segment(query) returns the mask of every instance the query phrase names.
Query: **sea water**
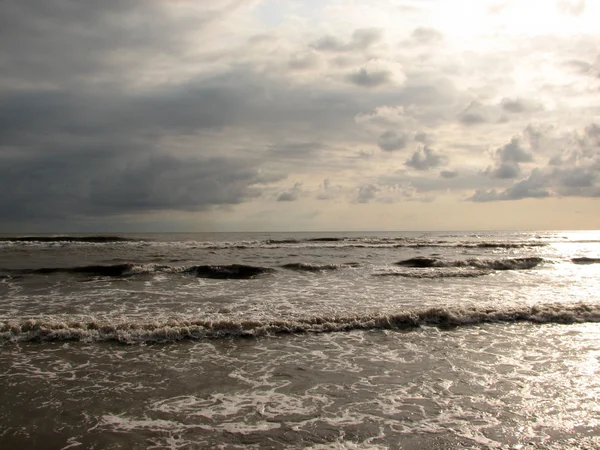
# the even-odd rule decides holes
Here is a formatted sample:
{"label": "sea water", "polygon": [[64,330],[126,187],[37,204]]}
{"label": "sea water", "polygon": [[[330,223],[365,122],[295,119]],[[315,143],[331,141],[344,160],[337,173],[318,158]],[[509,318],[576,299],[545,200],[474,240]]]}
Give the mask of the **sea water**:
{"label": "sea water", "polygon": [[5,448],[420,448],[600,448],[600,378],[600,232],[312,233],[216,233],[136,235],[2,236],[0,240],[0,447]]}

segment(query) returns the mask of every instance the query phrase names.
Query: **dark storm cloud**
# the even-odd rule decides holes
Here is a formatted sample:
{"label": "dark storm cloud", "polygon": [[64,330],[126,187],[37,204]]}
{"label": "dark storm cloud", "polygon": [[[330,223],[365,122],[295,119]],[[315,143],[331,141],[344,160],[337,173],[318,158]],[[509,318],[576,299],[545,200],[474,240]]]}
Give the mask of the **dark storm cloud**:
{"label": "dark storm cloud", "polygon": [[[219,153],[219,148],[206,146],[199,137],[196,148],[188,148],[178,157],[164,139],[241,126],[252,127],[256,130],[267,129],[272,134],[309,129],[314,132],[347,134],[348,126],[352,125],[357,111],[373,109],[389,100],[399,103],[414,96],[412,89],[385,90],[371,97],[350,95],[346,92],[330,93],[307,87],[292,88],[286,83],[264,76],[248,65],[232,65],[224,72],[213,75],[193,78],[183,83],[158,85],[149,90],[133,91],[113,86],[100,91],[76,84],[52,89],[36,88],[0,91],[0,154],[3,160],[0,187],[10,194],[3,199],[2,217],[26,217],[56,215],[97,214],[159,210],[164,209],[198,210],[217,203],[233,204],[256,195],[255,183],[261,182],[257,170],[273,161],[294,160],[310,166],[324,148],[323,143],[311,142],[273,145],[243,163],[249,172],[243,172],[234,160],[223,159],[221,163],[207,163]],[[380,136],[379,144],[383,150],[397,150],[405,147],[410,137],[391,131]],[[223,177],[210,177],[201,169],[206,164]],[[280,167],[273,181],[283,178],[291,166]],[[423,101],[444,103],[440,96],[427,94]],[[194,181],[195,176],[207,178],[206,186]],[[128,178],[147,182],[129,185]],[[174,175],[180,168],[185,176],[178,178]],[[170,186],[164,185],[162,180],[169,180]],[[211,195],[204,193],[206,189],[214,191]],[[203,191],[192,198],[195,190]]]}
{"label": "dark storm cloud", "polygon": [[[0,220],[58,218],[67,223],[73,218],[165,211],[201,211],[218,205],[232,205],[253,199],[288,201],[311,198],[308,187],[281,185],[283,179],[321,179],[329,177],[345,186],[324,183],[317,198],[364,202],[411,197],[411,189],[430,191],[446,189],[507,188],[506,177],[487,177],[467,165],[454,171],[426,171],[443,165],[445,158],[427,148],[414,154],[384,155],[375,151],[399,152],[415,142],[429,145],[436,132],[443,142],[453,142],[453,133],[437,127],[455,122],[460,111],[463,124],[485,123],[485,131],[497,122],[497,111],[518,121],[521,112],[529,112],[527,101],[516,97],[491,106],[473,102],[473,94],[457,88],[451,79],[459,73],[436,66],[428,56],[412,65],[411,46],[388,46],[379,29],[358,29],[340,36],[325,36],[315,42],[298,42],[299,34],[286,29],[248,37],[256,31],[255,14],[227,15],[249,1],[200,2],[131,0],[80,2],[73,0],[5,0],[0,17],[0,188]],[[590,149],[594,133],[590,127],[585,152],[554,155],[556,164],[542,172],[547,184],[555,195],[593,195],[599,182]],[[527,150],[504,148],[495,153],[493,170],[499,175],[503,165],[517,167],[527,161]],[[421,52],[434,52],[442,36],[434,29],[416,28],[409,40]],[[407,169],[392,182],[406,191],[395,191],[379,177],[385,158],[399,164],[407,159]],[[354,121],[358,114],[369,114],[383,108],[386,121]],[[499,196],[518,196],[522,190],[515,189]],[[333,64],[336,58],[346,60],[343,67]],[[540,147],[549,139],[542,135]],[[350,186],[362,186],[350,193]]]}
{"label": "dark storm cloud", "polygon": [[0,131],[4,136],[9,135],[55,132],[83,135],[106,133],[117,134],[122,131],[135,132],[141,130],[149,130],[157,133],[165,129],[186,132],[199,129],[226,126],[235,122],[237,112],[249,106],[243,102],[249,98],[237,96],[235,89],[196,86],[195,83],[173,87],[165,87],[144,95],[117,92],[93,93],[71,90],[35,90],[0,93]]}
{"label": "dark storm cloud", "polygon": [[202,209],[210,205],[236,204],[247,198],[259,195],[261,190],[256,190],[251,186],[259,184],[263,181],[259,171],[246,161],[220,158],[197,159],[191,158],[183,158],[161,155],[129,165],[118,171],[107,174],[103,178],[94,180],[90,185],[90,203],[109,212],[122,211],[176,209],[193,211]]}
{"label": "dark storm cloud", "polygon": [[426,146],[421,149],[414,152],[413,154],[405,163],[406,166],[411,167],[417,170],[424,171],[437,167],[444,164],[446,160],[445,156],[440,154],[431,148]]}
{"label": "dark storm cloud", "polygon": [[[286,82],[261,73],[249,64],[231,65],[214,74],[191,77],[187,81],[154,85],[149,89],[130,89],[122,76],[138,59],[118,63],[113,58],[115,52],[144,58],[151,51],[177,54],[177,46],[185,36],[176,28],[183,25],[154,17],[158,22],[152,32],[164,33],[164,40],[145,38],[147,32],[143,18],[156,12],[144,3],[134,2],[119,4],[112,10],[93,5],[74,9],[83,16],[76,21],[65,2],[52,3],[50,19],[36,16],[35,6],[43,10],[48,3],[23,5],[12,3],[13,19],[23,16],[21,26],[2,30],[5,35],[45,30],[49,38],[45,49],[36,48],[36,39],[23,39],[20,45],[27,47],[23,57],[11,39],[1,41],[11,70],[0,75],[3,85],[15,82],[10,74],[26,75],[17,89],[0,89],[0,159],[0,188],[5,194],[0,203],[2,218],[11,220],[55,217],[65,219],[79,215],[123,214],[165,210],[199,211],[214,205],[235,204],[260,195],[264,184],[284,179],[288,166],[277,172],[264,171],[263,166],[282,159],[309,163],[325,147],[317,142],[274,145],[248,159],[241,155],[234,158],[218,157],[219,149],[196,138],[197,148],[187,148],[180,154],[164,140],[187,135],[193,136],[204,130],[213,132],[243,126],[256,130],[291,131],[296,126],[313,130],[343,130],[362,106],[344,92],[331,94],[308,87],[293,88]],[[366,48],[378,39],[376,32],[356,31],[349,48]],[[295,188],[280,194],[279,200],[295,200],[300,190]],[[130,14],[143,14],[129,28],[124,25]],[[108,35],[98,41],[92,36],[103,27]],[[210,23],[210,13],[205,21],[198,21],[196,30]],[[368,99],[366,109],[376,105],[381,99]],[[99,85],[87,76],[106,78]],[[102,24],[114,20],[117,25]]]}
{"label": "dark storm cloud", "polygon": [[125,164],[122,158],[104,153],[80,153],[69,157],[57,158],[52,156],[31,158],[12,159],[9,164],[0,164],[0,188],[4,195],[0,197],[0,217],[7,219],[25,219],[33,217],[55,217],[64,218],[79,214],[114,214],[162,210],[178,210],[195,211],[204,209],[212,205],[234,204],[261,194],[261,184],[282,178],[274,175],[265,175],[248,161],[219,158],[187,158],[164,155],[141,157]]}
{"label": "dark storm cloud", "polygon": [[233,2],[223,3],[221,8],[178,20],[176,24],[167,16],[163,3],[140,0],[110,0],[98,2],[81,2],[70,0],[34,0],[26,1],[8,0],[2,2],[0,52],[4,56],[0,60],[2,79],[15,81],[22,85],[34,83],[50,86],[57,84],[95,82],[112,83],[128,75],[127,64],[136,63],[144,64],[152,58],[163,57],[174,54],[186,43],[190,35],[207,26],[233,6]]}

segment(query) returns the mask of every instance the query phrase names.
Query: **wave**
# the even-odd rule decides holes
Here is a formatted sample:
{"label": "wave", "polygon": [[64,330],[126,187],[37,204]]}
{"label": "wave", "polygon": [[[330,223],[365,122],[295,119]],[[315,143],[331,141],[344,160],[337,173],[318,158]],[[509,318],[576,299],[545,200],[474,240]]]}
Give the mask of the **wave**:
{"label": "wave", "polygon": [[543,304],[532,306],[508,307],[431,308],[407,310],[396,314],[380,315],[349,316],[345,317],[329,316],[271,320],[251,319],[238,320],[170,319],[163,321],[140,322],[136,321],[115,322],[96,320],[70,320],[34,319],[0,322],[0,343],[36,341],[41,342],[64,341],[112,341],[130,344],[153,343],[166,343],[184,340],[254,337],[282,334],[342,332],[356,330],[407,330],[427,326],[443,328],[452,328],[489,323],[509,323],[528,322],[536,324],[552,323],[565,324],[588,322],[600,322],[600,304]]}
{"label": "wave", "polygon": [[600,258],[580,257],[576,257],[578,258],[572,258],[571,260],[573,263],[582,265],[585,264],[595,264],[600,263]]}
{"label": "wave", "polygon": [[182,272],[204,278],[231,279],[247,279],[254,278],[260,275],[274,272],[276,270],[269,268],[238,264],[233,264],[229,265],[204,265],[194,266],[184,269]]}
{"label": "wave", "polygon": [[338,242],[348,240],[348,238],[340,237],[320,237],[316,238],[311,238],[305,240],[308,242]]}
{"label": "wave", "polygon": [[444,260],[440,258],[426,257],[416,257],[397,262],[396,265],[414,268],[428,268],[471,267],[480,269],[497,270],[518,270],[534,268],[543,262],[543,258],[535,257],[514,258],[500,259],[478,259],[456,260]]}
{"label": "wave", "polygon": [[[127,277],[159,273],[190,275],[203,278],[226,279],[250,279],[261,275],[276,273],[276,268],[240,264],[179,266],[173,265],[126,263],[102,265],[90,265],[70,267],[47,267],[28,269],[0,269],[0,279],[25,275],[51,275],[60,273],[103,277]],[[470,278],[484,276],[496,271],[533,269],[546,261],[541,257],[523,257],[519,258],[447,260],[432,256],[427,257],[419,256],[396,262],[395,265],[410,269],[423,269],[425,270],[393,271],[372,274],[376,276],[388,276],[429,279],[440,278]],[[335,271],[339,269],[361,267],[358,262],[336,263],[314,263],[294,262],[281,265],[281,268],[294,271],[315,272]],[[600,258],[577,257],[570,260],[579,265],[600,263]],[[174,262],[183,261],[174,258]]]}
{"label": "wave", "polygon": [[364,238],[360,239],[352,238],[313,238],[304,240],[290,239],[275,240],[271,239],[265,241],[247,242],[196,243],[200,248],[217,249],[226,249],[230,248],[241,249],[266,248],[270,249],[289,248],[321,247],[330,248],[450,248],[515,249],[547,246],[547,243],[539,242],[461,242],[438,240],[414,240],[403,238],[392,238],[378,239]]}
{"label": "wave", "polygon": [[332,270],[336,270],[342,268],[357,267],[361,264],[352,262],[351,263],[329,264],[303,263],[290,263],[282,265],[281,267],[291,270],[302,271],[308,271],[312,272]]}
{"label": "wave", "polygon": [[291,239],[269,239],[265,241],[264,242],[269,245],[274,244],[295,244],[301,241],[298,241],[300,240],[289,238]]}
{"label": "wave", "polygon": [[536,247],[540,247],[548,245],[542,242],[480,242],[476,243],[460,243],[456,245],[460,247],[473,248],[503,248],[508,249],[517,248]]}
{"label": "wave", "polygon": [[80,236],[56,235],[54,236],[24,236],[0,237],[0,243],[4,246],[22,245],[26,246],[87,245],[136,245],[217,250],[226,249],[248,249],[263,248],[267,249],[290,248],[414,248],[454,248],[511,249],[544,246],[548,243],[536,241],[480,241],[464,240],[460,241],[444,239],[397,237],[328,237],[267,239],[263,240],[219,241],[182,241],[139,239],[121,236],[101,235]]}
{"label": "wave", "polygon": [[168,265],[125,263],[127,264],[99,265],[92,265],[73,267],[57,267],[16,270],[10,271],[23,275],[35,274],[38,275],[47,275],[60,273],[77,274],[92,276],[117,277],[124,277],[161,272],[166,273],[178,273],[191,275],[203,278],[232,279],[250,279],[262,274],[274,272],[274,269],[240,264],[222,265],[169,266]]}
{"label": "wave", "polygon": [[22,274],[36,274],[45,275],[59,273],[64,273],[83,274],[93,276],[98,276],[119,277],[133,274],[136,265],[132,264],[115,264],[113,265],[93,265],[74,267],[39,268],[35,269],[25,270],[18,271]]}
{"label": "wave", "polygon": [[373,274],[374,276],[383,277],[399,277],[421,279],[432,279],[455,278],[475,278],[491,274],[493,272],[489,270],[456,270],[452,271],[444,270],[435,270],[431,271],[421,271],[399,272],[386,272]]}
{"label": "wave", "polygon": [[99,235],[89,236],[78,236],[58,235],[56,236],[27,236],[5,237],[0,237],[0,242],[18,242],[25,243],[29,242],[34,243],[107,243],[130,242],[140,241],[138,239],[128,238],[120,236]]}

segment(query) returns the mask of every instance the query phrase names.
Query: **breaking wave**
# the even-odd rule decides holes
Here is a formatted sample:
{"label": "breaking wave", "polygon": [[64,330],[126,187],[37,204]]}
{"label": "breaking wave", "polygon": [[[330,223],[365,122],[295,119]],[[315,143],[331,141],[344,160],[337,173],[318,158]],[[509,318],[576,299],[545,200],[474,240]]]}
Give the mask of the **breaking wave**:
{"label": "breaking wave", "polygon": [[319,237],[317,238],[310,238],[305,240],[308,242],[338,242],[343,241],[348,239],[349,238],[337,237]]}
{"label": "breaking wave", "polygon": [[543,258],[535,257],[514,258],[500,259],[478,259],[456,260],[444,260],[440,258],[428,257],[416,257],[397,262],[396,264],[403,267],[420,268],[449,268],[470,267],[479,269],[496,270],[518,270],[534,268],[543,262]]}
{"label": "breaking wave", "polygon": [[265,248],[269,249],[318,247],[323,248],[466,248],[473,249],[477,248],[486,249],[514,249],[546,246],[548,244],[541,242],[459,242],[443,240],[429,240],[398,238],[313,238],[311,239],[271,239],[263,241],[245,242],[196,242],[195,245],[199,248],[216,249],[244,249]]}
{"label": "breaking wave", "polygon": [[274,244],[294,244],[300,242],[299,240],[290,238],[291,239],[269,239],[265,241],[264,242],[269,245]]}
{"label": "breaking wave", "polygon": [[136,242],[140,240],[136,239],[117,236],[100,235],[90,236],[76,236],[61,235],[57,236],[27,236],[5,237],[0,237],[0,242],[43,243],[107,243],[130,242]]}
{"label": "breaking wave", "polygon": [[[90,265],[70,267],[47,267],[28,269],[0,269],[0,280],[18,275],[38,275],[67,274],[103,277],[127,277],[159,273],[189,275],[203,278],[226,279],[250,279],[265,274],[277,273],[276,268],[240,264],[179,266],[175,265],[120,263],[122,264]],[[531,257],[496,259],[481,259],[447,260],[437,257],[418,256],[396,262],[395,265],[412,270],[405,271],[393,270],[388,272],[374,273],[373,276],[388,276],[429,279],[440,278],[470,278],[488,275],[494,271],[525,270],[534,268],[547,261],[539,257]],[[324,272],[347,268],[354,268],[362,266],[358,262],[336,263],[314,263],[294,262],[281,265],[282,269],[304,272]],[[583,265],[600,263],[600,258],[578,257],[570,259],[574,264]]]}
{"label": "breaking wave", "polygon": [[259,275],[274,272],[274,269],[240,264],[222,265],[210,265],[176,266],[149,264],[136,264],[129,263],[125,264],[103,265],[93,265],[74,267],[40,268],[34,269],[15,270],[11,271],[22,275],[31,274],[45,275],[61,273],[89,275],[87,276],[124,277],[161,272],[166,273],[178,273],[191,275],[203,278],[234,279],[246,279],[253,278]]}
{"label": "breaking wave", "polygon": [[246,279],[253,278],[260,275],[274,272],[274,269],[269,268],[237,264],[232,264],[230,265],[204,265],[194,266],[184,269],[183,272],[194,275],[198,277],[224,279]]}
{"label": "breaking wave", "polygon": [[474,278],[488,275],[493,272],[489,270],[434,270],[426,271],[386,272],[373,274],[374,276],[383,277],[397,277],[421,279],[432,279],[455,278]]}
{"label": "breaking wave", "polygon": [[342,332],[356,330],[407,330],[427,326],[451,328],[489,323],[507,323],[528,322],[536,324],[552,323],[567,324],[586,322],[600,322],[600,304],[544,304],[532,306],[510,307],[429,308],[409,310],[390,315],[338,316],[311,317],[296,319],[262,320],[258,319],[233,320],[173,319],[143,322],[124,322],[67,320],[35,319],[0,322],[0,343],[36,341],[40,342],[65,341],[112,341],[130,344],[153,343],[166,343],[184,340],[254,337],[282,334]]}
{"label": "breaking wave", "polygon": [[573,263],[582,265],[585,264],[596,264],[600,263],[600,258],[580,257],[576,257],[578,258],[572,258],[571,260]]}
{"label": "breaking wave", "polygon": [[516,241],[485,241],[438,239],[423,237],[378,237],[374,236],[344,237],[279,238],[261,240],[223,241],[214,241],[192,240],[178,241],[143,239],[112,235],[96,235],[82,236],[57,235],[53,236],[6,236],[0,237],[0,245],[7,246],[19,245],[28,246],[62,246],[67,245],[88,246],[101,245],[132,245],[208,249],[216,250],[223,249],[246,249],[263,248],[267,249],[316,247],[333,248],[454,248],[511,249],[546,246],[546,242],[526,240]]}
{"label": "breaking wave", "polygon": [[62,267],[50,268],[40,268],[20,271],[21,274],[38,274],[43,275],[59,273],[64,273],[81,274],[93,276],[97,276],[120,277],[134,274],[137,266],[133,264],[115,264],[113,265],[92,265],[66,268]]}
{"label": "breaking wave", "polygon": [[361,264],[350,262],[352,263],[328,264],[304,263],[290,263],[282,265],[281,267],[291,270],[316,272],[321,271],[336,270],[342,268],[357,267]]}

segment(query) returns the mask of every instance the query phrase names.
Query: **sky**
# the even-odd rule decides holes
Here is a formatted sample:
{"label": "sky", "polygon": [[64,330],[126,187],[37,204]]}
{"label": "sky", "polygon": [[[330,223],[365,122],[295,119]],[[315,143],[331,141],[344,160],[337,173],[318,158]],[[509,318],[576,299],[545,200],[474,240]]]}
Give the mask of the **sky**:
{"label": "sky", "polygon": [[0,232],[94,232],[559,229],[600,229],[600,4],[600,0],[235,0],[3,0],[0,6]]}

